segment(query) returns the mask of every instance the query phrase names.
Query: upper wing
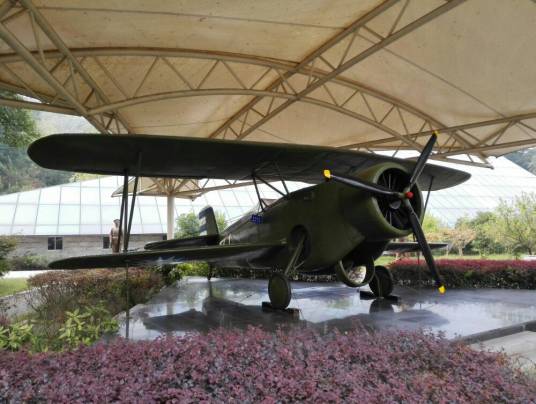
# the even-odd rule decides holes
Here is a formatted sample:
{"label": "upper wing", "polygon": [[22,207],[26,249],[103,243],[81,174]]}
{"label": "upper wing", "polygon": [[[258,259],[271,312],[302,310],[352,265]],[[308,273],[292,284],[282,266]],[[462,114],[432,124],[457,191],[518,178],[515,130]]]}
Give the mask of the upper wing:
{"label": "upper wing", "polygon": [[[388,252],[401,253],[421,251],[419,244],[415,242],[390,242],[384,251]],[[431,249],[436,249],[445,248],[449,245],[446,243],[428,243]]]}
{"label": "upper wing", "polygon": [[101,268],[110,268],[151,264],[168,264],[189,261],[223,262],[226,260],[234,259],[246,255],[252,259],[264,254],[270,254],[280,250],[286,245],[283,241],[276,243],[241,244],[227,245],[221,245],[179,248],[175,249],[145,251],[121,253],[102,255],[96,255],[73,257],[55,261],[49,264],[49,268],[54,269],[78,269]]}
{"label": "upper wing", "polygon": [[[365,168],[384,162],[395,162],[407,167],[410,172],[415,165],[414,161],[399,159],[368,153],[325,147],[275,143],[268,143],[180,137],[144,135],[127,135],[115,136],[92,134],[61,134],[43,137],[35,141],[28,149],[28,154],[34,162],[45,168],[109,175],[124,175],[125,171],[132,175],[137,173],[138,157],[141,153],[141,161],[139,175],[143,177],[205,178],[236,180],[247,180],[256,170],[265,180],[279,180],[281,176],[286,180],[316,183],[324,181],[322,174],[325,167],[342,174],[353,175]],[[432,191],[456,185],[468,179],[470,175],[462,171],[435,165],[427,165],[418,183],[423,189],[427,189],[430,182],[430,177],[434,177]]]}

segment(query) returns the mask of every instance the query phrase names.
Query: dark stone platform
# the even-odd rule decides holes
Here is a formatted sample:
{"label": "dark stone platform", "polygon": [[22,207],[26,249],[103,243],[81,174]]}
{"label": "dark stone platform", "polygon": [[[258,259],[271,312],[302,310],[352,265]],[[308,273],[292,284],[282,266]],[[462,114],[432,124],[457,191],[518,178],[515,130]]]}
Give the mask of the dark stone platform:
{"label": "dark stone platform", "polygon": [[[425,329],[444,332],[448,339],[480,333],[524,322],[536,320],[536,292],[531,290],[467,289],[447,290],[446,295],[441,295],[434,289],[417,289],[405,287],[396,287],[393,293],[399,296],[399,301],[361,298],[359,291],[337,283],[314,283],[292,282],[293,298],[289,307],[298,310],[284,312],[262,309],[261,303],[268,300],[266,280],[214,279],[210,282],[203,278],[191,277],[161,291],[145,304],[134,307],[130,312],[128,336],[133,339],[152,339],[164,335],[182,335],[188,332],[204,332],[217,327],[235,327],[244,328],[250,325],[261,326],[270,330],[293,325],[311,326],[323,331],[336,328],[342,331],[361,326],[377,329]],[[126,315],[120,315],[121,335],[126,336]]]}

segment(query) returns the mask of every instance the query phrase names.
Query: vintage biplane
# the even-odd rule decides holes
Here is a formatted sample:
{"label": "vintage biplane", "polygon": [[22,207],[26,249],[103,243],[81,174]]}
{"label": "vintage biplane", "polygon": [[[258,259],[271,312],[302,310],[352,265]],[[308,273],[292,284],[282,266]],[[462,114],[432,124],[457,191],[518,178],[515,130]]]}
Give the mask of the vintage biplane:
{"label": "vintage biplane", "polygon": [[[348,286],[356,287],[368,284],[375,296],[388,296],[394,287],[391,275],[385,267],[375,266],[374,261],[387,249],[402,251],[421,249],[437,288],[443,293],[445,288],[436,268],[432,254],[420,224],[425,210],[421,189],[432,191],[454,186],[468,179],[470,174],[450,168],[426,164],[436,140],[433,134],[416,161],[327,147],[143,135],[108,136],[89,134],[59,134],[41,138],[30,146],[28,153],[33,161],[45,168],[108,175],[122,175],[124,180],[120,217],[123,229],[123,253],[74,257],[51,262],[50,269],[67,269],[138,266],[189,261],[205,261],[217,266],[274,270],[267,287],[273,308],[286,309],[291,299],[291,288],[288,275],[294,271],[323,274],[334,273]],[[244,216],[220,233],[211,207],[204,209],[200,214],[206,235],[148,243],[142,251],[128,251],[128,244],[139,177],[166,177],[196,179],[252,180],[259,198],[258,209]],[[262,199],[257,189],[261,182],[280,192],[281,198],[270,203]],[[300,181],[314,185],[292,192],[288,192],[285,181]],[[127,182],[130,176],[135,177],[129,216]],[[413,232],[418,243],[391,243],[395,239],[406,237]]]}

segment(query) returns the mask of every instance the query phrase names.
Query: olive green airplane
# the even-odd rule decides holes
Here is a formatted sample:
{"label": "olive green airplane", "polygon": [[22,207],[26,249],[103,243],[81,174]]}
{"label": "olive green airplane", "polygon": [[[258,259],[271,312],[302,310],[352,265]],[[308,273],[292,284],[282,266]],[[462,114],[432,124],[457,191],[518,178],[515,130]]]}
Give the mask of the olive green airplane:
{"label": "olive green airplane", "polygon": [[[420,224],[426,207],[420,189],[430,192],[459,184],[471,177],[466,172],[426,163],[434,147],[436,135],[432,136],[416,161],[327,147],[193,138],[139,135],[112,136],[89,134],[59,134],[41,138],[30,146],[28,153],[33,161],[45,168],[108,175],[122,175],[124,180],[120,217],[123,234],[123,253],[74,257],[52,262],[49,267],[53,269],[109,268],[177,263],[187,261],[206,261],[217,267],[234,268],[269,269],[273,271],[268,283],[268,294],[272,308],[283,309],[290,305],[291,287],[288,276],[296,271],[303,273],[336,274],[342,282],[351,287],[369,286],[376,297],[389,296],[393,288],[392,276],[385,267],[374,265],[374,261],[385,251],[412,251],[421,250],[437,287],[444,294],[445,287],[437,271],[431,250],[445,244],[428,244]],[[208,207],[200,212],[203,236],[148,243],[143,250],[129,251],[128,246],[139,177],[165,177],[195,179],[253,180],[259,201],[257,209],[247,214],[220,233],[217,227],[212,208]],[[281,193],[281,198],[275,201],[262,200],[258,187],[261,182]],[[302,181],[313,185],[289,193],[285,181]],[[128,178],[134,176],[134,186],[129,210]],[[413,233],[417,242],[392,242]]]}

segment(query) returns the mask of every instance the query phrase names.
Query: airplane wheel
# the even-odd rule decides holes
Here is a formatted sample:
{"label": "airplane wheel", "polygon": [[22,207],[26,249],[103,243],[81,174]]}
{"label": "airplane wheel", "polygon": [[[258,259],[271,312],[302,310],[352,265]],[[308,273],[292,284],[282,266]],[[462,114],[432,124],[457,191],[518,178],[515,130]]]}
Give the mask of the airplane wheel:
{"label": "airplane wheel", "polygon": [[376,297],[384,297],[389,296],[392,292],[394,285],[393,277],[389,270],[383,266],[376,266],[374,275],[372,279],[369,284],[371,290]]}
{"label": "airplane wheel", "polygon": [[393,313],[394,311],[392,304],[388,299],[374,299],[374,300],[371,304],[369,311],[370,314],[380,312],[384,312]]}
{"label": "airplane wheel", "polygon": [[367,285],[373,278],[375,268],[373,259],[369,257],[366,262],[360,265],[355,265],[353,261],[349,260],[339,261],[335,266],[335,272],[339,280],[346,285],[350,287],[359,287]]}
{"label": "airplane wheel", "polygon": [[276,273],[271,276],[268,286],[268,291],[270,302],[273,308],[280,309],[285,309],[289,305],[291,298],[291,288],[290,283],[287,277],[283,274],[279,273]]}

